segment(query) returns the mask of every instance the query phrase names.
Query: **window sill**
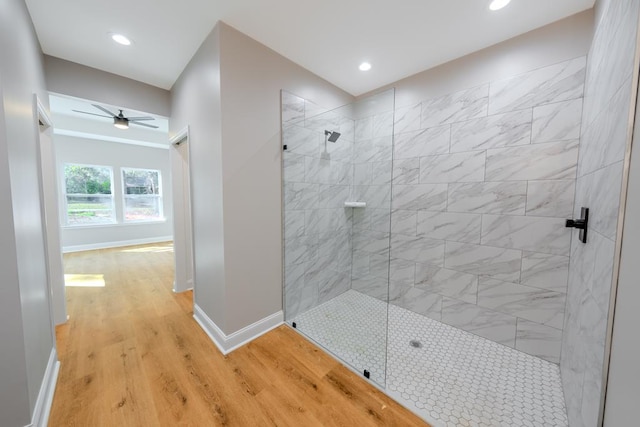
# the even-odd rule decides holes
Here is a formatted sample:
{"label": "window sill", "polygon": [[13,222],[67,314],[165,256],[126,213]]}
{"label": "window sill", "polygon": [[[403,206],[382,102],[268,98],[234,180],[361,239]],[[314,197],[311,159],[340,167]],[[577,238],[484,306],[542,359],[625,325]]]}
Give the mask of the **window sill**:
{"label": "window sill", "polygon": [[127,226],[147,225],[158,224],[162,224],[167,222],[166,218],[155,220],[151,220],[129,221],[116,223],[102,224],[90,224],[68,225],[62,225],[61,228],[66,230],[67,229],[76,229],[99,228],[109,228]]}

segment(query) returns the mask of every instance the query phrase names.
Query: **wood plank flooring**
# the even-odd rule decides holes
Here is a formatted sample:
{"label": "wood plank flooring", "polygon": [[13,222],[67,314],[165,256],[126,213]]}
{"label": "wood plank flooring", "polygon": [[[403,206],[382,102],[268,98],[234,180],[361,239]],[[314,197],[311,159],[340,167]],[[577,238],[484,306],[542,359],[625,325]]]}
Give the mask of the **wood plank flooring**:
{"label": "wood plank flooring", "polygon": [[222,355],[193,319],[191,292],[176,294],[172,292],[173,270],[173,254],[171,243],[65,254],[65,273],[77,275],[94,275],[91,282],[82,282],[83,276],[78,276],[78,284],[96,284],[103,277],[105,286],[67,287],[69,322],[57,328],[57,342],[61,368],[50,417],[49,426],[306,426],[425,426],[425,423],[286,326],[281,326],[226,356]]}

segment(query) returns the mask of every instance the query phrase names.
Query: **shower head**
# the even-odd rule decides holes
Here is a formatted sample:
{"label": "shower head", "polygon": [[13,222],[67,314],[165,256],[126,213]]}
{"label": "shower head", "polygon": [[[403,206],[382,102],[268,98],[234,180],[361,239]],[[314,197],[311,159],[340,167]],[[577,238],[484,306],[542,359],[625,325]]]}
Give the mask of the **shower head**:
{"label": "shower head", "polygon": [[324,131],[326,137],[327,135],[328,137],[328,141],[333,142],[335,143],[341,135],[339,132],[335,132],[327,130]]}

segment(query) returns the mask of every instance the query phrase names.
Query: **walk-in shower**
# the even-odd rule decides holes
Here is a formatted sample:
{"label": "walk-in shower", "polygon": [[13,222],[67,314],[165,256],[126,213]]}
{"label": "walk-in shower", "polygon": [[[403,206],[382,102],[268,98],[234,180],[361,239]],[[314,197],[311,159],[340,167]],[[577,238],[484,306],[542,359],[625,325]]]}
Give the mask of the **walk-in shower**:
{"label": "walk-in shower", "polygon": [[[585,80],[589,63],[584,55],[556,63],[539,65],[517,75],[457,87],[446,79],[442,94],[429,80],[431,97],[412,103],[416,84],[402,93],[403,105],[397,105],[393,89],[329,111],[289,92],[282,91],[284,254],[284,305],[286,322],[433,425],[542,426],[597,426],[601,402],[607,321],[626,134],[625,120],[629,112],[630,76],[610,85],[605,103],[584,96],[585,90],[605,96],[594,89],[600,71]],[[568,225],[581,226],[581,208],[590,208],[587,243]],[[601,140],[619,148],[602,158]],[[632,25],[628,37],[635,42],[635,20]],[[338,132],[340,142],[328,144]],[[621,14],[606,19],[627,19]]]}

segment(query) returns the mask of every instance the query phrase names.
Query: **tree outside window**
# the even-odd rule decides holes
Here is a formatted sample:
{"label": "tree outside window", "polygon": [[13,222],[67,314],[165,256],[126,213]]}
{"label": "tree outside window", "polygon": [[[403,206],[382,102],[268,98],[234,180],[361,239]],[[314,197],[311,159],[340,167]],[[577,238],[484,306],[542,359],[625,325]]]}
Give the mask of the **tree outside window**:
{"label": "tree outside window", "polygon": [[85,225],[108,224],[115,222],[112,189],[112,171],[111,167],[74,164],[64,164],[64,171],[65,186],[66,220],[66,225]]}
{"label": "tree outside window", "polygon": [[163,216],[162,195],[160,185],[161,180],[160,171],[157,170],[122,168],[124,200],[124,217],[125,221],[149,221],[162,220]]}

